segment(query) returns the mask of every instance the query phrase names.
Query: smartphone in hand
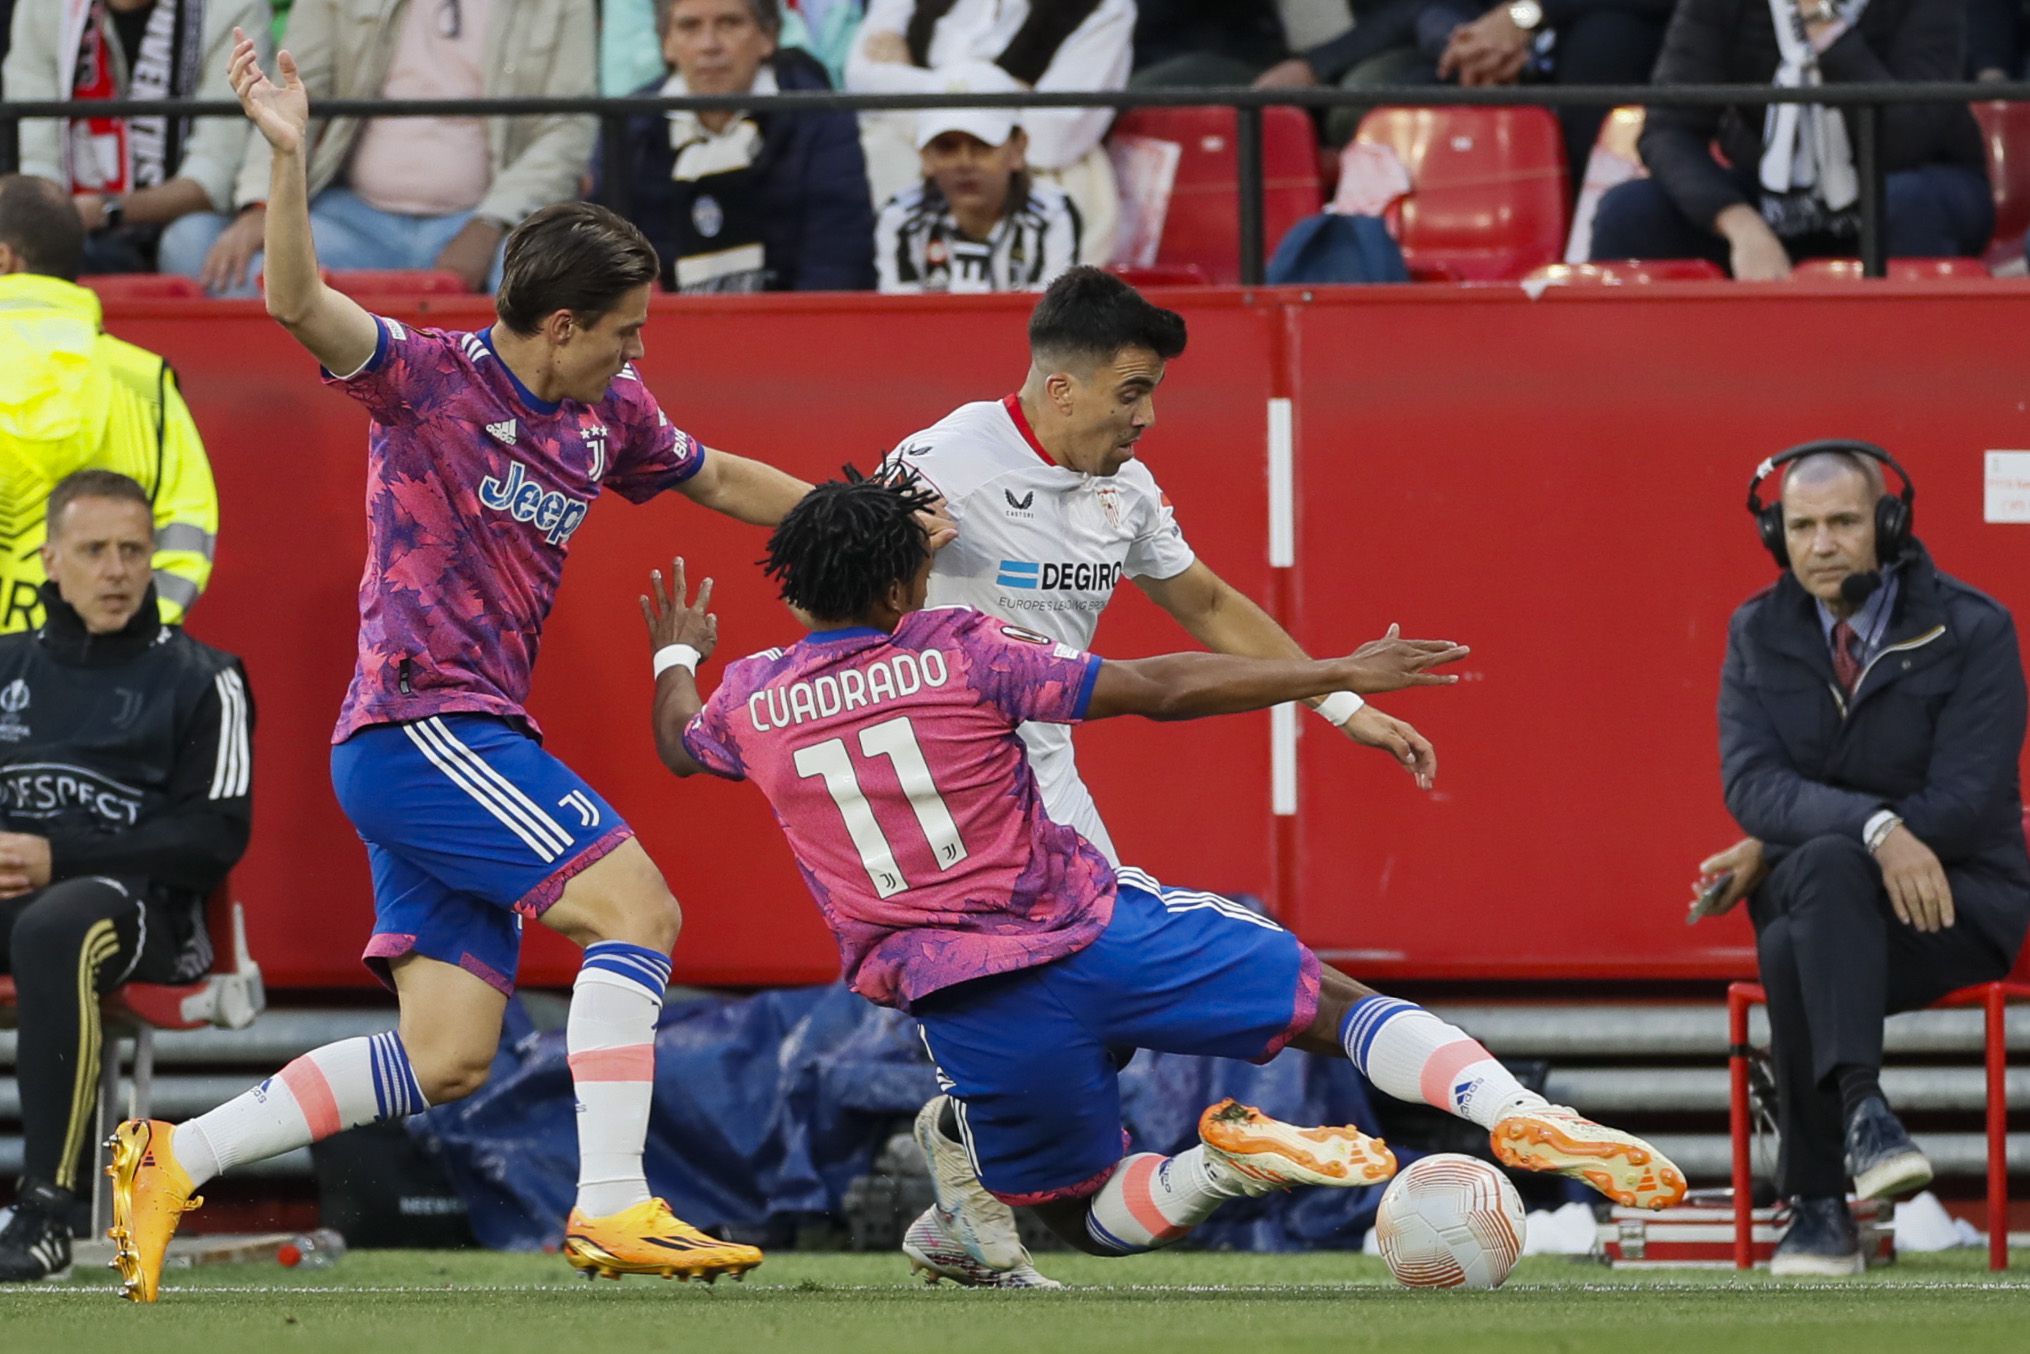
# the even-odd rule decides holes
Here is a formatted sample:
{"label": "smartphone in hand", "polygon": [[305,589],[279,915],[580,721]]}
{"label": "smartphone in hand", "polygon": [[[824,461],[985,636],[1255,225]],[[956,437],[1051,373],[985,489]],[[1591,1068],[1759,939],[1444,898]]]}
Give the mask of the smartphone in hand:
{"label": "smartphone in hand", "polygon": [[1730,870],[1720,873],[1692,900],[1686,919],[1686,925],[1690,926],[1713,914],[1719,901],[1734,879],[1734,872]]}

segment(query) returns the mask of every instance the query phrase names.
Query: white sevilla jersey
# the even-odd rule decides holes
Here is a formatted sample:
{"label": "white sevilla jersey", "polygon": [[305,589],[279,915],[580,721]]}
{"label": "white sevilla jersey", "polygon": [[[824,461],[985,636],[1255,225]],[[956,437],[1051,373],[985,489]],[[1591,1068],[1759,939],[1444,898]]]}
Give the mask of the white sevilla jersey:
{"label": "white sevilla jersey", "polygon": [[[1153,475],[1136,459],[1111,478],[1086,475],[1056,465],[1036,441],[1014,395],[1003,400],[968,403],[931,427],[904,440],[886,459],[914,471],[942,494],[959,529],[958,540],[937,554],[930,579],[929,606],[965,605],[1019,624],[1076,649],[1090,650],[1100,616],[1123,577],[1172,578],[1195,560]],[[1117,864],[1118,856],[1076,767],[1068,725],[1026,724],[1020,729],[1050,817],[1078,831]]]}

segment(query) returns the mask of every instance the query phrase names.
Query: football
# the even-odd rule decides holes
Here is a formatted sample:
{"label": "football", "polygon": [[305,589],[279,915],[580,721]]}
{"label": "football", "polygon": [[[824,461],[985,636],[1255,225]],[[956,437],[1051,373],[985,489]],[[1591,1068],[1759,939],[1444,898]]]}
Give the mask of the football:
{"label": "football", "polygon": [[1374,1226],[1379,1250],[1395,1279],[1405,1286],[1494,1290],[1507,1279],[1523,1249],[1526,1225],[1524,1208],[1515,1188],[1497,1167],[1461,1154],[1439,1154],[1420,1158],[1397,1175],[1385,1191]]}

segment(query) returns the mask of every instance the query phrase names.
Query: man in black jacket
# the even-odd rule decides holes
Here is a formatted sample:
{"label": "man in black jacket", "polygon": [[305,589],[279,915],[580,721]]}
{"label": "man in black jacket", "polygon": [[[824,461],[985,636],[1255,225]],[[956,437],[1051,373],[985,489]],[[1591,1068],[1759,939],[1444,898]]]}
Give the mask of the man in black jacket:
{"label": "man in black jacket", "polygon": [[86,469],[61,480],[49,498],[42,628],[0,638],[0,971],[13,974],[18,998],[18,1073],[25,1143],[24,1177],[12,1218],[0,1237],[0,1281],[37,1280],[69,1265],[70,1235],[65,1220],[92,1139],[100,1046],[98,996],[126,981],[185,982],[212,964],[202,902],[243,854],[250,830],[252,709],[240,661],[161,623],[151,580],[154,529],[148,496],[134,480],[112,472]]}
{"label": "man in black jacket", "polygon": [[[685,292],[871,290],[874,286],[874,214],[856,117],[842,111],[743,112],[640,114],[625,125],[626,161],[630,169],[629,218],[645,233],[663,262],[665,287]],[[658,20],[671,77],[639,94],[768,94],[829,89],[825,71],[809,54],[776,46],[782,19],[779,0],[658,0]]]}
{"label": "man in black jacket", "polygon": [[[1808,105],[1650,108],[1639,146],[1650,177],[1620,185],[1602,199],[1592,234],[1594,260],[1706,257],[1745,281],[1783,280],[1797,258],[1857,255],[1859,184],[1852,115]],[[1961,77],[1967,35],[1967,0],[1682,0],[1672,16],[1653,78],[1654,85],[1735,83],[1807,87],[1824,84],[1952,81]],[[1886,246],[1892,257],[1976,256],[1986,247],[1995,223],[1981,135],[1965,104],[1912,102],[1879,109],[1879,160],[1886,177]],[[1716,140],[1725,164],[1712,154]]]}
{"label": "man in black jacket", "polygon": [[1863,1257],[1844,1198],[1849,1177],[1862,1198],[1910,1194],[1930,1180],[1931,1168],[1891,1111],[1878,1085],[1886,1014],[1925,1006],[1950,990],[2008,973],[2030,927],[2030,857],[2026,857],[2018,769],[2027,721],[2025,683],[2012,617],[1999,603],[1937,569],[1909,532],[1909,494],[1886,495],[1876,449],[1859,443],[1814,444],[1761,470],[1784,469],[1781,501],[1757,514],[1764,541],[1787,571],[1733,616],[1718,711],[1727,809],[1752,839],[1706,864],[1735,872],[1717,911],[1750,892],[1762,983],[1767,991],[1782,1147],[1778,1186],[1792,1201],[1794,1223],[1775,1254],[1775,1273],[1835,1275],[1861,1272]]}

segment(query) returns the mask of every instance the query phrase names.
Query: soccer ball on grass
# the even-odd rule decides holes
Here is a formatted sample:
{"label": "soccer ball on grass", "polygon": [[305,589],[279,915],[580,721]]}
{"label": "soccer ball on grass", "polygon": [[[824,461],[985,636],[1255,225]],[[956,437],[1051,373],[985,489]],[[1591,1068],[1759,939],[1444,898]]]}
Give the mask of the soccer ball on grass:
{"label": "soccer ball on grass", "polygon": [[1422,1157],[1397,1175],[1384,1193],[1374,1227],[1379,1251],[1398,1282],[1408,1287],[1492,1289],[1504,1283],[1521,1254],[1525,1235],[1525,1213],[1516,1189],[1498,1168],[1469,1156],[1448,1153]]}

